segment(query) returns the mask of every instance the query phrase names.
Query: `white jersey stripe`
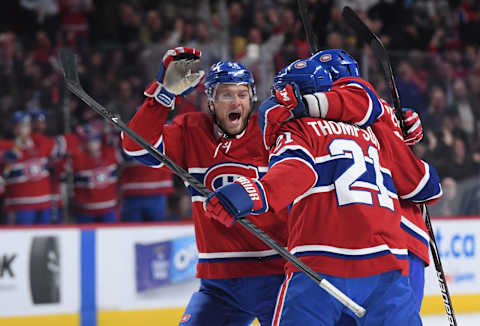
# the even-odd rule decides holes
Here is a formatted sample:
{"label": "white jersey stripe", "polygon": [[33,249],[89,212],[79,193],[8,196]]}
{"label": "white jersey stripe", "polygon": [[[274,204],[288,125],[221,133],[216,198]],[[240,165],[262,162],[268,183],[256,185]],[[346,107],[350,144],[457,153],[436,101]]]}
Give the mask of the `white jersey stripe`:
{"label": "white jersey stripe", "polygon": [[126,183],[121,186],[121,190],[142,189],[148,189],[163,188],[172,187],[173,185],[173,181],[171,180],[165,180],[167,181],[149,182],[134,182]]}
{"label": "white jersey stripe", "polygon": [[208,259],[229,258],[249,258],[266,257],[276,255],[278,255],[277,251],[272,249],[271,250],[255,251],[233,252],[225,252],[203,253],[199,253],[199,259]]}
{"label": "white jersey stripe", "polygon": [[50,194],[48,195],[39,196],[25,197],[19,197],[7,198],[5,201],[5,205],[9,205],[28,204],[37,204],[51,201],[51,196]]}
{"label": "white jersey stripe", "polygon": [[293,254],[312,251],[321,251],[338,254],[350,256],[358,256],[378,253],[384,251],[389,251],[393,254],[400,255],[407,255],[408,253],[407,249],[390,248],[386,244],[382,244],[374,247],[357,249],[343,248],[336,247],[323,245],[307,245],[294,247],[290,252]]}
{"label": "white jersey stripe", "polygon": [[420,228],[403,216],[401,216],[401,223],[402,223],[407,227],[420,236],[425,239],[427,243],[430,241],[430,238],[428,234]]}

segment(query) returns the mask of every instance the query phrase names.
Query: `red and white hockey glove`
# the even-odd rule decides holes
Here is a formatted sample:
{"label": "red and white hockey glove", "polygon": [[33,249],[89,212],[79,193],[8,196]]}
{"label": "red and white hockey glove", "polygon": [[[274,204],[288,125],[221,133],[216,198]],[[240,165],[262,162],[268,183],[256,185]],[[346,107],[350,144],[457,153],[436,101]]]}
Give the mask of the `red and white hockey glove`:
{"label": "red and white hockey glove", "polygon": [[277,133],[283,123],[292,119],[302,117],[309,116],[306,112],[304,103],[302,101],[298,85],[293,83],[285,85],[285,88],[274,90],[274,95],[262,103],[258,110],[259,114],[259,124],[263,138],[264,145],[267,150],[274,145],[277,138]]}
{"label": "red and white hockey glove", "polygon": [[185,96],[194,90],[201,80],[204,75],[204,71],[198,70],[201,55],[201,51],[193,48],[185,47],[176,47],[178,48],[168,50],[163,57],[161,66],[156,78],[144,91],[145,96],[153,98],[166,107],[173,108],[175,96]]}
{"label": "red and white hockey glove", "polygon": [[413,109],[407,108],[402,108],[403,116],[403,121],[407,131],[407,134],[404,140],[405,143],[410,146],[414,145],[421,141],[423,137],[423,129],[421,123],[420,117]]}
{"label": "red and white hockey glove", "polygon": [[204,204],[204,208],[206,211],[206,216],[218,221],[227,227],[231,227],[236,220],[243,218],[250,214],[260,214],[264,213],[268,210],[268,206],[264,190],[260,182],[254,179],[246,177],[240,177],[232,183],[221,187],[214,192],[209,196]]}
{"label": "red and white hockey glove", "polygon": [[283,105],[287,109],[288,109],[295,118],[304,117],[308,115],[305,111],[305,106],[302,100],[300,90],[297,84],[293,83],[292,84],[288,84],[282,89],[275,91],[275,96],[278,102]]}

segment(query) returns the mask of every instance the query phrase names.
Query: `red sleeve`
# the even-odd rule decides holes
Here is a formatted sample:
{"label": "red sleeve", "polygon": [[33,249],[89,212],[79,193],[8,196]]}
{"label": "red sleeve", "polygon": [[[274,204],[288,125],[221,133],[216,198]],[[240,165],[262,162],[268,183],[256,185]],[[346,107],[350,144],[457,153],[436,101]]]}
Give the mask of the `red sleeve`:
{"label": "red sleeve", "polygon": [[[313,166],[314,163],[307,137],[298,127],[298,123],[295,121],[285,123],[281,130],[282,132],[277,140],[277,145],[270,151],[269,169],[266,175],[260,180],[265,190],[268,203],[273,211],[278,211],[288,206],[296,198],[304,193],[314,185],[317,180],[317,176]],[[285,179],[288,175],[288,187],[285,186]]]}
{"label": "red sleeve", "polygon": [[[397,120],[386,114],[384,118],[376,122],[372,125],[372,129],[377,136],[383,151],[388,151],[389,166],[397,193],[400,198],[415,203],[427,203],[431,204],[440,198],[442,194],[439,177],[434,167],[416,157],[413,152],[404,142],[398,126],[394,124]],[[390,114],[394,117],[393,110]]]}
{"label": "red sleeve", "polygon": [[[169,111],[169,109],[164,107],[152,98],[147,98],[134,116],[128,124],[130,128],[150,143],[150,144],[175,162],[183,167],[183,163],[184,149],[182,145],[183,131],[184,128],[179,119],[176,119],[172,125],[165,125]],[[163,167],[162,163],[156,159],[127,135],[122,132],[122,146],[125,153],[143,163],[153,167]]]}
{"label": "red sleeve", "polygon": [[373,88],[368,82],[360,78],[349,77],[340,79],[334,83],[330,91],[324,93],[328,103],[324,117],[325,119],[345,122],[357,125],[361,127],[365,127],[372,124],[383,112],[378,97]]}

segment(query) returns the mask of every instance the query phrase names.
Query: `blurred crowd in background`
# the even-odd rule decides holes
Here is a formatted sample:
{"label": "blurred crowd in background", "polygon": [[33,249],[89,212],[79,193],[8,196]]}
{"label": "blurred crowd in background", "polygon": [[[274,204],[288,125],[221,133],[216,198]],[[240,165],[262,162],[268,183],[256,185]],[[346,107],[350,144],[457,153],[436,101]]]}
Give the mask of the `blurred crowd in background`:
{"label": "blurred crowd in background", "polygon": [[[143,100],[143,88],[154,78],[166,49],[182,45],[202,50],[202,69],[206,71],[215,61],[232,59],[245,64],[254,74],[259,102],[269,96],[274,74],[287,64],[310,54],[295,0],[200,0],[194,1],[124,0],[17,0],[0,3],[0,123],[0,148],[5,151],[2,161],[3,180],[3,223],[14,223],[17,202],[11,200],[10,185],[21,179],[15,173],[19,150],[13,151],[21,133],[19,126],[28,119],[17,111],[28,113],[32,124],[43,120],[43,126],[31,132],[51,147],[45,167],[51,181],[51,202],[56,209],[61,208],[47,223],[102,221],[178,220],[190,218],[190,201],[182,182],[168,174],[156,177],[156,185],[133,194],[126,191],[129,183],[142,183],[129,174],[141,168],[127,169],[133,163],[125,159],[118,144],[118,132],[99,120],[96,113],[65,90],[57,56],[60,49],[69,47],[79,54],[81,83],[92,97],[128,121]],[[369,49],[342,20],[341,11],[345,5],[351,6],[381,38],[390,55],[403,107],[414,108],[421,116],[425,137],[414,149],[418,156],[434,164],[442,180],[445,197],[431,209],[432,215],[443,216],[480,214],[480,35],[480,2],[472,0],[362,0],[306,0],[320,48],[341,48],[351,53],[359,62],[362,76],[373,84],[381,96],[390,101],[390,91],[381,67]],[[102,207],[101,214],[114,214],[102,220],[90,220],[82,215],[81,188],[106,187],[105,182],[87,183],[75,164],[89,158],[93,140],[97,141],[97,151],[113,150],[112,161],[98,163],[104,168],[113,164],[115,168],[106,172],[108,186],[117,200],[105,199],[112,207]],[[206,99],[201,85],[197,91],[177,101],[174,115],[197,110],[207,111]],[[128,196],[163,202],[156,209],[162,213],[132,219],[127,216],[140,208],[127,204]]]}

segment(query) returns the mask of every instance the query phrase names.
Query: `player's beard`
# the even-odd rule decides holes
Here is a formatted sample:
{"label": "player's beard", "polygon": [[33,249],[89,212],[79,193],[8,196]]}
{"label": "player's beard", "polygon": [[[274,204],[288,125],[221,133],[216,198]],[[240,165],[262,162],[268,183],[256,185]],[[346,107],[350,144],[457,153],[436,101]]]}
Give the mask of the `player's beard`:
{"label": "player's beard", "polygon": [[214,109],[210,108],[210,112],[213,116],[214,122],[224,135],[230,138],[234,137],[240,134],[245,130],[248,125],[249,120],[250,116],[253,110],[250,106],[250,111],[246,114],[242,114],[240,118],[239,118],[241,121],[240,128],[235,128],[236,130],[232,130],[228,127],[229,121],[228,122],[229,117],[227,114],[227,116],[223,118],[219,118]]}

